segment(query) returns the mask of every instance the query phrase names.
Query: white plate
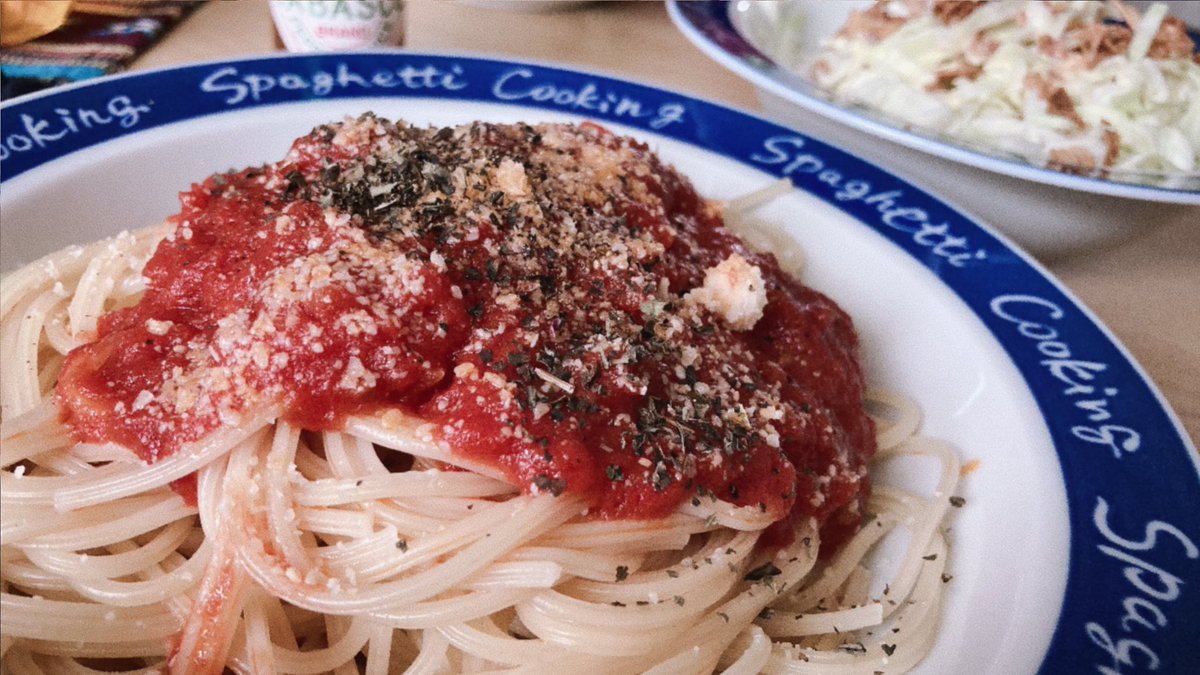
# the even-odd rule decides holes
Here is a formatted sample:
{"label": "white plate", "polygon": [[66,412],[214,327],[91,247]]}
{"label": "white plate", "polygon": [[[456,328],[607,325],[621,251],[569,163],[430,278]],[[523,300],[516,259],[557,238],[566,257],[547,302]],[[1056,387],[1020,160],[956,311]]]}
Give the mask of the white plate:
{"label": "white plate", "polygon": [[[690,41],[712,59],[754,85],[768,114],[798,129],[830,141],[936,192],[1005,232],[1030,251],[1045,258],[1072,254],[1136,235],[1185,208],[1200,213],[1200,175],[1193,175],[1191,187],[1173,189],[1066,174],[962,145],[928,131],[915,130],[872,111],[835,102],[805,78],[786,68],[787,56],[805,48],[817,49],[822,39],[838,30],[851,10],[864,4],[860,1],[790,3],[750,2],[702,2],[670,0],[668,7],[673,21]],[[802,12],[802,23],[787,18]]]}
{"label": "white plate", "polygon": [[[966,506],[953,514],[945,615],[936,646],[920,671],[966,673],[1091,672],[1124,652],[1142,667],[1155,660],[1169,673],[1199,661],[1200,605],[1200,509],[1200,479],[1194,450],[1157,392],[1110,334],[1053,279],[1003,238],[886,171],[805,136],[744,113],[658,89],[577,71],[464,57],[387,52],[372,54],[293,56],[215,63],[107,79],[12,102],[0,108],[0,168],[3,172],[0,269],[7,270],[57,248],[157,222],[176,209],[175,194],[211,172],[275,159],[316,124],[368,110],[417,123],[597,120],[619,132],[637,135],[690,176],[704,196],[727,199],[789,174],[798,188],[764,213],[809,254],[805,282],[829,294],[852,314],[860,330],[869,378],[916,397],[926,414],[925,433],[949,440],[980,467],[963,481]],[[1153,630],[1123,616],[1131,606],[1151,622]]]}

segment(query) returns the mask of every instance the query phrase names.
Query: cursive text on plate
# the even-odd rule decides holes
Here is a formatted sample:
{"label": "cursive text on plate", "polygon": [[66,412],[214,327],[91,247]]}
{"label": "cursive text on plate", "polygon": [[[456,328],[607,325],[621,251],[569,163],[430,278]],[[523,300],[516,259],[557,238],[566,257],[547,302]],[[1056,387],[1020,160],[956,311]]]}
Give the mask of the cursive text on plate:
{"label": "cursive text on plate", "polygon": [[[1173,565],[1178,572],[1178,556],[1171,555],[1180,547],[1188,560],[1200,559],[1200,548],[1176,526],[1160,520],[1152,520],[1145,525],[1141,540],[1128,539],[1116,533],[1109,522],[1109,503],[1099,496],[1093,512],[1093,524],[1107,543],[1096,546],[1101,553],[1124,565],[1121,571],[1133,592],[1121,599],[1122,614],[1118,624],[1120,630],[1117,640],[1100,622],[1088,621],[1084,628],[1090,640],[1108,656],[1108,664],[1096,664],[1096,670],[1107,675],[1123,673],[1123,667],[1133,670],[1158,670],[1161,662],[1160,656],[1144,641],[1132,636],[1147,632],[1154,633],[1169,625],[1168,609],[1181,598],[1185,584],[1181,576],[1161,565]],[[1163,539],[1166,549],[1159,549],[1160,534],[1169,537]],[[1119,637],[1122,632],[1130,637]]]}
{"label": "cursive text on plate", "polygon": [[40,148],[45,148],[65,138],[93,129],[116,124],[123,128],[131,128],[137,125],[145,114],[151,111],[152,102],[137,103],[127,95],[116,95],[103,104],[95,107],[56,107],[48,114],[36,116],[26,113],[20,115],[21,126],[19,132],[5,129],[0,147],[0,160],[8,159],[13,153],[21,153]]}
{"label": "cursive text on plate", "polygon": [[200,82],[201,91],[225,96],[224,104],[236,105],[245,101],[260,102],[269,91],[277,90],[304,92],[319,97],[327,96],[336,91],[351,88],[368,90],[377,89],[401,89],[413,91],[446,90],[455,92],[468,86],[461,67],[455,64],[443,69],[433,65],[416,66],[410,65],[392,69],[379,69],[369,72],[361,72],[340,61],[330,70],[320,69],[309,73],[287,72],[273,74],[261,72],[241,72],[236,66],[225,66],[214,71]]}
{"label": "cursive text on plate", "polygon": [[807,176],[805,187],[814,191],[832,192],[834,200],[845,203],[859,201],[873,208],[882,224],[888,228],[908,235],[911,241],[954,267],[963,267],[972,261],[986,258],[986,250],[972,248],[967,237],[951,232],[951,225],[946,222],[934,222],[926,210],[903,203],[904,192],[897,189],[878,191],[869,180],[844,175],[830,166],[826,160],[810,151],[801,152],[807,140],[798,136],[772,136],[763,141],[764,152],[751,154],[751,160],[768,165],[779,165],[781,175],[795,179]]}
{"label": "cursive text on plate", "polygon": [[1141,434],[1130,426],[1112,423],[1114,415],[1110,408],[1110,399],[1118,394],[1117,388],[1104,385],[1096,378],[1109,368],[1105,363],[1077,358],[1070,347],[1051,323],[1065,317],[1065,311],[1052,301],[1037,296],[1021,294],[1009,294],[995,297],[990,304],[991,311],[998,317],[1015,325],[1020,335],[1035,342],[1037,351],[1043,358],[1039,362],[1049,375],[1066,386],[1062,391],[1063,396],[1070,397],[1074,407],[1083,414],[1088,424],[1079,424],[1071,426],[1071,433],[1080,440],[1108,448],[1117,460],[1141,447]]}

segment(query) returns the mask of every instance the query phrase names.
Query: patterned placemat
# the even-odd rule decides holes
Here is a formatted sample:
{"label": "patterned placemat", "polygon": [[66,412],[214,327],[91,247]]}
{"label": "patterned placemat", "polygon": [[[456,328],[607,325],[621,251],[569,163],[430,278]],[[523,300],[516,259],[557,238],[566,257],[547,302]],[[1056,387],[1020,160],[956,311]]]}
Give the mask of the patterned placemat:
{"label": "patterned placemat", "polygon": [[55,31],[29,42],[0,50],[0,98],[5,99],[62,84],[93,78],[119,71],[173,28],[190,13],[204,3],[199,0],[75,0],[66,23]]}

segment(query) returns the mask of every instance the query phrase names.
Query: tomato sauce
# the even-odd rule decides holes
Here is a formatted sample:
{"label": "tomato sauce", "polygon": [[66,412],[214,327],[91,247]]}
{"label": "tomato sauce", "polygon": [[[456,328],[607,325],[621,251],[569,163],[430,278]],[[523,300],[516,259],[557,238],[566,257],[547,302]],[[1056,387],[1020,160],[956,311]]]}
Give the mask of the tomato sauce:
{"label": "tomato sauce", "polygon": [[[771,514],[781,543],[794,520],[814,517],[834,539],[857,528],[874,442],[873,425],[862,409],[864,384],[852,321],[830,299],[783,274],[771,255],[748,251],[686,180],[642,145],[593,126],[472,124],[454,129],[417,129],[367,116],[315,129],[276,164],[214,176],[183,194],[174,229],[146,266],[147,291],[138,303],[103,316],[95,341],[69,354],[56,391],[64,419],[82,440],[119,442],[152,463],[257,409],[275,408],[283,418],[309,429],[338,429],[348,416],[395,408],[425,420],[458,457],[496,467],[528,493],[581,494],[600,518],[659,518],[684,503],[724,500]],[[761,300],[747,327],[700,298],[715,269],[731,259],[754,274],[742,291]]]}

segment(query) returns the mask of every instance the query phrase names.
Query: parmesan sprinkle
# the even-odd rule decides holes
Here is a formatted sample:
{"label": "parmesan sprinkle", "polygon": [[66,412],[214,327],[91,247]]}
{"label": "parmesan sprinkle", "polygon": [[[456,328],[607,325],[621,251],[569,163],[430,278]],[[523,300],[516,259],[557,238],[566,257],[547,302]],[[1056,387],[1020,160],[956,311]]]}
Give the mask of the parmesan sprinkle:
{"label": "parmesan sprinkle", "polygon": [[575,390],[574,386],[567,382],[559,378],[540,368],[535,368],[534,373],[540,378],[550,384],[564,391],[569,394],[573,394]]}
{"label": "parmesan sprinkle", "polygon": [[750,263],[736,252],[706,272],[703,286],[692,291],[685,297],[685,301],[702,306],[722,318],[735,330],[747,330],[753,327],[762,316],[767,302],[765,283],[760,269]]}

